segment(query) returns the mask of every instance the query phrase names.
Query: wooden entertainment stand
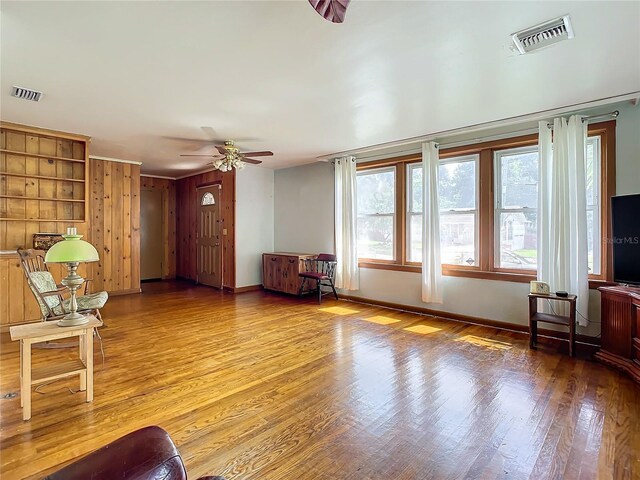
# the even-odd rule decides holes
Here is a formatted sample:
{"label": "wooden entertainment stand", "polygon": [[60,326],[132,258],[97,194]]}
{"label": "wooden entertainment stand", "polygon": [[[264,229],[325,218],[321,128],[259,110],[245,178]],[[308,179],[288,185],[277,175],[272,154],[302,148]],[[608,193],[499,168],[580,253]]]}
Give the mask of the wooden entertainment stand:
{"label": "wooden entertainment stand", "polygon": [[640,383],[640,288],[632,287],[612,286],[614,287],[602,287],[598,289],[601,293],[601,349],[594,355],[598,360],[606,364],[617,368],[625,372],[633,378],[636,382]]}

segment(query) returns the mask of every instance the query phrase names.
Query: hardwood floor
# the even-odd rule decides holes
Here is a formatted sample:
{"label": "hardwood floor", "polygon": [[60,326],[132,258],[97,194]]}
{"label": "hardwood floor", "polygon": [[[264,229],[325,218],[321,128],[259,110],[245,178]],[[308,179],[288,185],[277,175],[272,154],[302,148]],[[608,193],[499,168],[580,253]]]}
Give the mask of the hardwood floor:
{"label": "hardwood floor", "polygon": [[[1,475],[3,479],[37,478],[137,428],[154,424],[164,427],[176,442],[192,479],[205,474],[221,474],[230,479],[447,479],[452,478],[511,479],[640,479],[640,387],[615,371],[581,357],[571,359],[548,339],[538,351],[528,350],[528,336],[349,302],[325,299],[320,307],[313,301],[260,292],[232,295],[179,282],[144,284],[145,294],[111,298],[103,311],[104,367],[97,342],[95,349],[95,401],[85,404],[83,393],[71,394],[66,387],[77,388],[77,381],[58,381],[33,394],[33,417],[28,423],[21,420],[20,398],[0,400]],[[2,334],[0,394],[19,391],[18,345]],[[35,365],[74,354],[70,350],[36,350]]]}

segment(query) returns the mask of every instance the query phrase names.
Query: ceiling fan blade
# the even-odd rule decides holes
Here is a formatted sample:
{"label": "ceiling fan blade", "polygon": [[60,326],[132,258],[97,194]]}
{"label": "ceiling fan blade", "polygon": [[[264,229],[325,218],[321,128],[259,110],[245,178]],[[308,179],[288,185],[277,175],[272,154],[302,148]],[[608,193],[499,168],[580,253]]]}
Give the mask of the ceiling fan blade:
{"label": "ceiling fan blade", "polygon": [[262,161],[260,160],[253,159],[244,157],[243,159],[242,157],[242,162],[253,164],[257,165],[262,163]]}
{"label": "ceiling fan blade", "polygon": [[224,146],[220,145],[216,145],[215,147],[221,155],[226,155],[226,150]]}
{"label": "ceiling fan blade", "polygon": [[351,0],[308,0],[310,4],[316,11],[320,15],[327,20],[334,23],[342,23],[345,17],[347,8]]}
{"label": "ceiling fan blade", "polygon": [[215,154],[182,154],[179,156],[184,157],[218,157],[221,155]]}
{"label": "ceiling fan blade", "polygon": [[260,151],[258,152],[246,152],[240,153],[244,156],[273,156],[273,152],[269,151]]}
{"label": "ceiling fan blade", "polygon": [[213,128],[209,126],[201,126],[200,128],[201,128],[209,138],[209,141],[217,143],[220,143],[221,141]]}
{"label": "ceiling fan blade", "polygon": [[209,140],[183,137],[171,136],[162,136],[161,138],[165,140],[174,141],[184,142],[187,143],[208,144],[215,143],[215,142]]}

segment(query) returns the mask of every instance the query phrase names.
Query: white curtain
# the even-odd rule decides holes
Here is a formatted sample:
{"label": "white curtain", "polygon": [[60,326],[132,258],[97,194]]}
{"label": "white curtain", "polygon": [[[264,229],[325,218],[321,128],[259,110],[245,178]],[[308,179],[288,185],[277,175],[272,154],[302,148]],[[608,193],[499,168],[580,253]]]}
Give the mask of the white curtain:
{"label": "white curtain", "polygon": [[422,146],[423,185],[422,194],[423,204],[422,227],[422,301],[426,303],[443,303],[443,294],[440,240],[439,217],[438,184],[439,153],[437,144],[433,142],[424,142]]}
{"label": "white curtain", "polygon": [[587,127],[580,116],[573,116],[568,120],[559,117],[554,120],[553,133],[546,122],[539,122],[539,154],[540,170],[538,204],[538,280],[547,282],[552,292],[562,290],[577,295],[578,324],[585,326],[587,322],[589,288],[588,283],[588,261],[586,195],[586,151]]}
{"label": "white curtain", "polygon": [[357,248],[357,206],[356,183],[356,162],[354,156],[346,156],[335,160],[335,234],[337,263],[335,281],[335,287],[350,290],[359,290],[359,278]]}

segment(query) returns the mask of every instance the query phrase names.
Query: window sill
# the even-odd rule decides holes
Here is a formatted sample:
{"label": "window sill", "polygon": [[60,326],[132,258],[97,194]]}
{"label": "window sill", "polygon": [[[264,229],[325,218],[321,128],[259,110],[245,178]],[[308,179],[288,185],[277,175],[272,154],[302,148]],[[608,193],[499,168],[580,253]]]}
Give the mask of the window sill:
{"label": "window sill", "polygon": [[[479,279],[520,283],[528,283],[537,279],[536,275],[532,273],[498,272],[492,271],[483,271],[471,268],[458,268],[451,266],[443,266],[443,275],[447,276],[473,278]],[[361,268],[420,273],[422,269],[417,265],[404,265],[389,263],[383,263],[368,261],[360,261],[357,265]],[[596,289],[603,286],[611,286],[616,284],[608,281],[596,279],[589,279],[589,289]]]}
{"label": "window sill", "polygon": [[[443,275],[448,276],[463,277],[485,279],[526,283],[536,279],[535,275],[527,273],[526,274],[482,271],[475,268],[458,268],[451,266],[443,266]],[[359,261],[358,266],[362,268],[420,273],[423,269],[418,265],[404,265],[388,263],[365,261]]]}
{"label": "window sill", "polygon": [[367,261],[359,261],[358,265],[360,268],[375,269],[398,271],[421,273],[421,266],[403,265],[398,264],[377,262]]}

